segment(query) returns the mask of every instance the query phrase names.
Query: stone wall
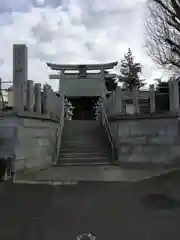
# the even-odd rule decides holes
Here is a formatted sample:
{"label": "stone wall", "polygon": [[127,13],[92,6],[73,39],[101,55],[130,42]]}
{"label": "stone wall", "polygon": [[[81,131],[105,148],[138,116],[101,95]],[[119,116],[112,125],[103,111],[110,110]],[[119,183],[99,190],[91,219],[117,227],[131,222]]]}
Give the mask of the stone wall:
{"label": "stone wall", "polygon": [[12,116],[8,116],[0,117],[0,137],[2,141],[5,138],[13,138],[11,133],[13,128],[17,128],[17,134],[14,138],[16,158],[15,167],[16,171],[23,170],[33,170],[37,168],[40,169],[52,165],[53,159],[53,155],[55,151],[55,147],[57,134],[57,130],[59,126],[59,123],[49,120],[28,118],[15,116],[11,115]]}
{"label": "stone wall", "polygon": [[115,139],[117,150],[118,157],[118,161],[122,164],[129,164],[133,166],[132,164],[139,164],[144,165],[144,164],[175,165],[180,164],[180,128],[179,121],[178,117],[156,117],[142,118],[144,117],[135,118],[135,116],[130,116],[127,118],[110,121],[110,127],[112,132]]}

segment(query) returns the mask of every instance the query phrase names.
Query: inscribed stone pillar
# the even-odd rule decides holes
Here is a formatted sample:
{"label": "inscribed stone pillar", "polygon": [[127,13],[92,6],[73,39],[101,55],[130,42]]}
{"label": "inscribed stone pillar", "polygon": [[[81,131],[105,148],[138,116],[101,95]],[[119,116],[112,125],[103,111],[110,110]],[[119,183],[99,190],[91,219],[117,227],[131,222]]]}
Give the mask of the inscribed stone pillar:
{"label": "inscribed stone pillar", "polygon": [[31,80],[27,80],[27,111],[32,112],[34,111],[34,94],[33,81]]}
{"label": "inscribed stone pillar", "polygon": [[155,112],[155,97],[154,84],[151,84],[150,87],[150,112],[153,113]]}
{"label": "inscribed stone pillar", "polygon": [[28,67],[28,56],[27,49],[26,45],[22,44],[16,44],[14,45],[13,46],[13,81],[14,101],[14,107],[16,112],[23,112],[24,110],[26,100],[25,91],[25,84],[27,83]]}
{"label": "inscribed stone pillar", "polygon": [[36,83],[34,87],[35,101],[35,107],[36,113],[41,114],[41,84],[40,83]]}
{"label": "inscribed stone pillar", "polygon": [[140,113],[139,105],[138,96],[138,89],[135,85],[132,90],[133,98],[133,102],[135,109],[135,113]]}

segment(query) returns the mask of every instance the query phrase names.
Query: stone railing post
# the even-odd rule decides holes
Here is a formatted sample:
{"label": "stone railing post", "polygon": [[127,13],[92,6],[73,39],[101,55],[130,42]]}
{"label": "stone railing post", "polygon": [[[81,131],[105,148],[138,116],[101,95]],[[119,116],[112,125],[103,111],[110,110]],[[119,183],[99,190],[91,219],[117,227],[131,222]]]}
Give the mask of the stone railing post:
{"label": "stone railing post", "polygon": [[111,112],[112,114],[116,113],[116,93],[114,90],[112,93],[112,107]]}
{"label": "stone railing post", "polygon": [[100,75],[101,81],[104,81],[105,73],[104,74],[104,69],[101,69],[100,71]]}
{"label": "stone railing post", "polygon": [[150,87],[150,112],[153,113],[155,112],[155,97],[154,84],[151,84]]}
{"label": "stone railing post", "polygon": [[16,112],[23,112],[24,110],[26,100],[25,91],[25,85],[27,81],[27,77],[28,71],[27,73],[28,66],[28,62],[27,49],[26,45],[22,44],[13,45],[13,86],[14,104],[14,108]]}
{"label": "stone railing post", "polygon": [[50,111],[53,116],[54,116],[54,107],[55,109],[54,102],[54,94],[53,89],[50,89]]}
{"label": "stone railing post", "polygon": [[0,110],[4,108],[3,104],[4,105],[3,97],[2,84],[2,80],[0,77]]}
{"label": "stone railing post", "polygon": [[40,83],[36,83],[34,87],[34,91],[35,103],[35,107],[36,113],[41,114],[41,84]]}
{"label": "stone railing post", "polygon": [[106,110],[107,114],[111,113],[112,105],[112,95],[108,97],[106,101]]}
{"label": "stone railing post", "polygon": [[113,98],[112,93],[111,95],[108,99],[108,114],[111,114],[112,113],[113,105]]}
{"label": "stone railing post", "polygon": [[179,113],[179,88],[178,81],[175,80],[177,79],[173,79],[172,82],[173,96],[173,110],[175,113]]}
{"label": "stone railing post", "polygon": [[27,95],[27,101],[26,99],[27,105],[27,111],[32,112],[34,111],[34,94],[33,81],[31,80],[27,80],[27,93],[26,97]]}
{"label": "stone railing post", "polygon": [[58,97],[57,102],[57,106],[58,116],[61,117],[61,113],[65,111],[61,108],[64,108],[64,101],[65,99],[64,94],[62,94]]}
{"label": "stone railing post", "polygon": [[140,113],[139,105],[138,96],[138,91],[139,91],[137,87],[135,86],[133,86],[132,90],[133,100],[133,104],[135,108],[135,113]]}
{"label": "stone railing post", "polygon": [[51,88],[51,111],[54,117],[57,115],[56,112],[56,94]]}
{"label": "stone railing post", "polygon": [[63,70],[61,70],[59,82],[59,87],[58,85],[59,90],[58,88],[59,95],[61,91],[61,82],[64,81],[65,75],[65,71]]}
{"label": "stone railing post", "polygon": [[57,118],[58,116],[58,98],[55,92],[54,93],[54,114]]}
{"label": "stone railing post", "polygon": [[116,102],[115,106],[116,104],[116,113],[120,113],[120,114],[124,113],[123,100],[122,90],[121,87],[117,87],[115,91]]}
{"label": "stone railing post", "polygon": [[48,94],[48,112],[49,112],[52,117],[53,115],[53,108],[54,110],[53,101],[53,91],[50,85],[47,86],[49,87]]}
{"label": "stone railing post", "polygon": [[49,98],[48,100],[49,96],[49,84],[48,86],[47,84],[43,86],[43,113],[47,114],[48,112],[49,114],[49,106],[48,102]]}
{"label": "stone railing post", "polygon": [[168,82],[169,92],[169,106],[170,110],[169,108],[170,112],[173,112],[174,111],[174,107],[173,104],[174,106],[173,101],[174,101],[173,98],[174,98],[173,95],[173,86],[172,81],[170,81]]}

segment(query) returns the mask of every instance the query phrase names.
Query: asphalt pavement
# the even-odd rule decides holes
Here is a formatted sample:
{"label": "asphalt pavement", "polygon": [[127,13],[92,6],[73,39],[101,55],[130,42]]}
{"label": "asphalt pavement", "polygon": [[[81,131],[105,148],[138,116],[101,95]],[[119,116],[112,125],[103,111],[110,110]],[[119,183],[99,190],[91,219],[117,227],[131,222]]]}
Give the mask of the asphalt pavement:
{"label": "asphalt pavement", "polygon": [[[38,184],[19,183],[14,184],[0,183],[0,239],[5,240],[72,240],[78,239],[105,240],[132,240],[136,239],[141,240],[160,240],[179,239],[180,233],[180,192],[179,188],[180,180],[180,172],[172,172],[162,176],[144,180],[137,182],[102,182],[80,181],[71,185],[49,185],[42,182]],[[93,234],[80,238],[84,234],[92,233]]]}

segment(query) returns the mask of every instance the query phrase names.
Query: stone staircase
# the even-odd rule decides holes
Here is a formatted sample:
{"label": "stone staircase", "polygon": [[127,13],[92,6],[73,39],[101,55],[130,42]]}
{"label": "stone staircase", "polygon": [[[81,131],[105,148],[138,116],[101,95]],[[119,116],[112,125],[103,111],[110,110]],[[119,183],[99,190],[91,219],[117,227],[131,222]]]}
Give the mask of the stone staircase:
{"label": "stone staircase", "polygon": [[110,164],[111,156],[111,151],[106,135],[99,122],[94,120],[74,120],[70,121],[65,121],[60,152],[59,161],[59,165],[97,165]]}

